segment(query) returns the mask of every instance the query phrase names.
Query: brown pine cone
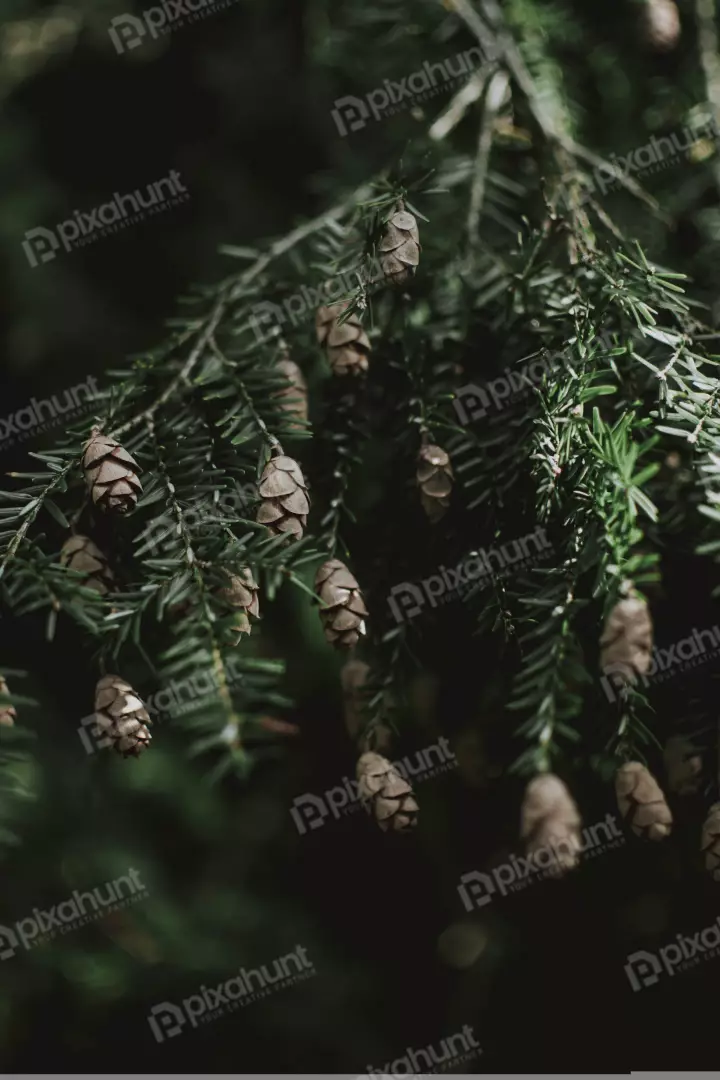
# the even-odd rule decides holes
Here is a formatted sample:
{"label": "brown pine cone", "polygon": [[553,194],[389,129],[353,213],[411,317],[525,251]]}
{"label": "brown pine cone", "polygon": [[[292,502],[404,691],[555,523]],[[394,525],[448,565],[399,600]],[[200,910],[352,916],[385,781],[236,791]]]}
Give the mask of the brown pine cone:
{"label": "brown pine cone", "polygon": [[289,418],[298,422],[290,426],[296,429],[301,429],[308,420],[308,395],[307,384],[301,369],[289,356],[285,355],[278,363],[278,369],[287,381],[288,385],[282,388],[277,394],[280,406]]}
{"label": "brown pine cone", "polygon": [[[13,727],[17,716],[17,711],[11,704],[0,704],[0,726]],[[0,675],[0,695],[8,695],[10,692],[6,681],[2,675]]]}
{"label": "brown pine cone", "polygon": [[645,4],[642,17],[642,34],[647,44],[655,50],[664,52],[673,50],[678,43],[681,33],[681,25],[679,11],[675,0],[645,0]]}
{"label": "brown pine cone", "polygon": [[300,466],[291,458],[283,455],[279,455],[270,459],[264,468],[259,487],[259,493],[262,499],[257,515],[257,521],[268,526],[269,530],[276,535],[286,534],[300,540],[303,535],[310,507],[306,485]]}
{"label": "brown pine cone", "polygon": [[720,803],[716,803],[711,806],[702,830],[701,849],[705,857],[705,867],[715,881],[720,881]]}
{"label": "brown pine cone", "polygon": [[647,674],[652,662],[653,638],[653,625],[648,606],[642,598],[633,593],[613,606],[606,620],[600,643],[600,663],[602,671],[617,675],[627,685],[633,685],[638,677]]}
{"label": "brown pine cone", "polygon": [[682,796],[687,796],[697,793],[701,782],[702,764],[702,759],[696,747],[682,736],[672,736],[665,745],[664,756],[669,788],[672,792]]}
{"label": "brown pine cone", "polygon": [[356,376],[367,372],[369,365],[368,355],[371,349],[371,345],[358,314],[354,313],[342,324],[338,325],[339,317],[348,307],[347,301],[332,305],[319,307],[316,316],[316,328],[318,343],[325,347],[333,374],[340,376],[349,375]]}
{"label": "brown pine cone", "polygon": [[541,851],[547,851],[549,859],[547,870],[557,877],[577,865],[581,848],[581,818],[577,807],[565,784],[555,774],[545,773],[534,778],[526,788],[521,810],[521,837],[525,840],[528,854],[538,856]]}
{"label": "brown pine cone", "polygon": [[419,263],[419,257],[421,249],[416,218],[400,203],[398,208],[389,220],[379,245],[380,263],[386,279],[393,284],[402,285],[412,278]]}
{"label": "brown pine cone", "polygon": [[382,831],[406,831],[413,828],[417,823],[418,805],[414,798],[410,784],[402,778],[392,763],[377,753],[369,752],[361,756],[357,765],[358,792],[363,805],[371,812]]}
{"label": "brown pine cone", "polygon": [[434,524],[440,521],[449,507],[454,475],[449,456],[441,447],[431,444],[422,445],[418,458],[417,479],[420,490],[421,503],[430,521]]}
{"label": "brown pine cone", "polygon": [[95,710],[96,725],[92,732],[96,737],[104,736],[110,739],[115,750],[124,757],[137,756],[149,745],[151,737],[148,727],[151,722],[149,715],[143,703],[129,684],[117,675],[107,675],[100,679],[96,687]]}
{"label": "brown pine cone", "polygon": [[133,457],[114,440],[101,434],[99,428],[94,428],[91,437],[85,445],[82,464],[94,504],[107,512],[120,515],[125,515],[133,510],[142,491],[142,486],[138,477],[139,468]]}
{"label": "brown pine cone", "polygon": [[345,565],[340,560],[332,559],[324,563],[316,573],[315,588],[323,605],[320,612],[327,640],[338,648],[347,649],[354,647],[366,632],[364,617],[368,615],[358,583]]}
{"label": "brown pine cone", "polygon": [[673,818],[665,797],[657,782],[645,766],[638,762],[627,762],[618,769],[615,782],[617,800],[621,816],[625,819],[636,835],[644,839],[659,840],[668,836],[672,829]]}
{"label": "brown pine cone", "polygon": [[251,625],[249,615],[259,619],[259,599],[258,595],[259,587],[255,581],[250,568],[245,568],[234,574],[226,572],[230,582],[229,587],[224,587],[219,590],[219,595],[229,603],[236,610],[235,623],[232,630],[239,635],[251,633]]}
{"label": "brown pine cone", "polygon": [[60,560],[62,565],[69,569],[86,575],[83,585],[96,591],[101,595],[105,595],[112,588],[114,579],[107,560],[104,554],[90,538],[82,535],[73,535],[66,540],[61,550]]}

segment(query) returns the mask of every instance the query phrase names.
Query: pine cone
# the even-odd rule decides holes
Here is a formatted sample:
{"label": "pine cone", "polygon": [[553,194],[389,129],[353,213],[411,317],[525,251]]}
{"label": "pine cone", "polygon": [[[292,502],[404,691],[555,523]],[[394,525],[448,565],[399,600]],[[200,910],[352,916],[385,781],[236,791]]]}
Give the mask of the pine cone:
{"label": "pine cone", "polygon": [[440,521],[448,509],[453,485],[453,471],[449,456],[442,448],[432,444],[422,445],[418,458],[417,479],[420,490],[421,503],[430,521],[434,524]]}
{"label": "pine cone", "polygon": [[66,540],[61,550],[60,560],[62,565],[69,569],[86,575],[83,585],[96,591],[101,595],[105,595],[112,587],[114,579],[107,560],[104,554],[90,538],[82,535],[73,535]]}
{"label": "pine cone", "polygon": [[702,759],[694,745],[682,736],[674,736],[669,739],[664,750],[664,756],[669,788],[672,792],[682,796],[687,796],[697,793],[701,782],[702,764]]}
{"label": "pine cone", "polygon": [[303,535],[310,507],[306,485],[300,466],[291,458],[282,454],[270,459],[264,468],[259,487],[259,493],[262,498],[257,515],[257,521],[268,526],[271,532],[276,535],[288,534],[299,540]]}
{"label": "pine cone", "polygon": [[133,457],[114,440],[101,434],[98,428],[94,428],[91,437],[85,445],[82,464],[94,504],[104,510],[113,514],[124,515],[130,512],[135,508],[142,486],[137,475],[139,468]]}
{"label": "pine cone", "polygon": [[671,811],[657,782],[645,766],[637,762],[629,762],[619,768],[615,779],[616,794],[621,815],[628,823],[636,835],[644,839],[661,840],[670,834],[673,820]]}
{"label": "pine cone", "polygon": [[681,32],[681,25],[679,11],[674,0],[646,0],[642,18],[642,34],[647,44],[652,48],[658,51],[670,51],[675,48],[679,40]]}
{"label": "pine cone", "polygon": [[332,559],[324,563],[316,573],[315,588],[324,606],[320,612],[327,640],[338,648],[347,649],[354,647],[366,632],[364,617],[368,615],[357,581],[345,565],[340,560]]}
{"label": "pine cone", "polygon": [[418,808],[410,784],[402,778],[392,763],[377,753],[368,752],[362,755],[357,764],[358,792],[364,806],[371,813],[383,831],[405,831],[415,827],[417,820]]}
{"label": "pine cone", "polygon": [[603,671],[617,674],[626,685],[635,683],[638,677],[646,674],[651,666],[653,643],[653,626],[649,610],[645,601],[634,593],[616,604],[608,615],[600,642],[601,653],[600,662]]}
{"label": "pine cone", "polygon": [[367,372],[369,365],[368,355],[371,349],[371,345],[358,314],[354,313],[342,324],[338,326],[339,317],[348,307],[347,302],[319,307],[316,316],[316,329],[318,342],[325,347],[331,368],[334,374],[339,376],[350,375],[356,376]]}
{"label": "pine cone", "polygon": [[115,750],[124,757],[137,756],[148,746],[151,738],[147,725],[152,723],[143,703],[129,684],[117,675],[107,675],[100,679],[96,687],[95,710],[96,725],[92,732],[96,737],[105,736],[111,739]]}
{"label": "pine cone", "polygon": [[230,582],[229,587],[224,587],[219,590],[219,595],[229,603],[237,612],[232,630],[239,635],[251,633],[251,625],[249,615],[259,619],[259,599],[258,595],[259,587],[255,581],[249,567],[239,571],[237,575],[226,572]]}
{"label": "pine cone", "polygon": [[419,263],[420,246],[417,222],[414,216],[403,208],[402,202],[389,220],[379,245],[381,267],[387,280],[393,284],[402,285],[412,278]]}
{"label": "pine cone", "polygon": [[286,354],[278,363],[278,369],[287,381],[288,385],[280,390],[277,395],[281,408],[291,420],[299,421],[291,427],[300,430],[308,420],[308,394],[306,381],[300,367]]}
{"label": "pine cone", "polygon": [[716,803],[711,806],[706,820],[703,826],[701,844],[701,849],[705,857],[705,867],[715,881],[720,881],[720,803]]}
{"label": "pine cone", "polygon": [[[0,726],[12,727],[17,717],[17,711],[11,704],[0,704]],[[0,695],[8,695],[10,692],[6,681],[2,675],[0,675]]]}
{"label": "pine cone", "polygon": [[521,810],[521,837],[525,840],[528,854],[537,855],[542,851],[550,851],[554,862],[546,867],[553,876],[559,876],[577,865],[581,848],[581,818],[577,807],[565,784],[555,774],[545,773],[534,778],[526,788]]}

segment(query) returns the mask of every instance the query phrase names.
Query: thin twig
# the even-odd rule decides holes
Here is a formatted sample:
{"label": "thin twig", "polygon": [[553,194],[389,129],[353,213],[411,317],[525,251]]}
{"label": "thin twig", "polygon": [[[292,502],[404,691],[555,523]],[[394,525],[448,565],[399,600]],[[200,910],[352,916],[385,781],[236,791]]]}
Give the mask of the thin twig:
{"label": "thin twig", "polygon": [[506,71],[498,70],[488,84],[481,123],[471,189],[467,223],[468,243],[471,248],[475,247],[479,241],[478,231],[485,191],[487,174],[494,135],[494,124],[499,111],[503,104],[509,85],[509,77]]}

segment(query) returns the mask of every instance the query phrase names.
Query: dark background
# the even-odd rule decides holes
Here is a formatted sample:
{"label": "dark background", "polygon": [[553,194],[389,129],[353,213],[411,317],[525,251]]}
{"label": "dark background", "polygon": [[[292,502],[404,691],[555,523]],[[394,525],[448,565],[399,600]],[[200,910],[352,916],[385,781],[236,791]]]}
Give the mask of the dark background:
{"label": "dark background", "polygon": [[[383,843],[360,811],[300,837],[289,814],[290,803],[300,792],[320,792],[353,773],[352,748],[343,730],[335,669],[316,631],[289,661],[289,688],[300,704],[291,718],[302,730],[281,761],[259,769],[248,782],[209,788],[169,727],[141,763],[85,755],[75,728],[89,710],[90,652],[72,627],[46,645],[42,620],[9,625],[0,620],[2,665],[30,672],[23,689],[40,703],[23,720],[38,736],[31,779],[38,796],[16,823],[23,845],[6,855],[0,878],[0,922],[7,923],[138,867],[150,898],[0,965],[0,1061],[5,1071],[361,1072],[471,1026],[484,1052],[462,1071],[625,1071],[631,1069],[705,1069],[717,1066],[716,1007],[720,957],[634,995],[622,970],[627,954],[703,928],[720,914],[719,893],[698,870],[699,803],[677,808],[680,826],[671,846],[649,851],[632,842],[589,863],[564,883],[539,882],[476,913],[488,943],[479,961],[465,971],[444,965],[437,953],[437,936],[464,915],[456,889],[460,875],[515,844],[519,783],[468,785],[456,770],[422,785],[422,827],[410,841]],[[244,0],[119,57],[110,44],[106,25],[131,4],[3,2],[1,47],[0,333],[3,371],[0,416],[96,375],[162,339],[175,299],[191,282],[213,280],[230,269],[220,243],[253,244],[283,232],[392,160],[447,101],[385,119],[342,140],[331,119],[332,103],[344,93],[362,94],[451,51],[436,28],[450,17],[432,3],[359,5],[343,0]],[[645,47],[637,27],[638,6],[625,1],[546,3],[509,4],[515,24],[548,37],[587,144],[619,155],[648,141],[650,132],[679,128],[691,103],[703,101],[691,6],[682,4],[683,34],[677,50],[662,56]],[[717,286],[718,199],[709,162],[679,161],[646,182],[674,217],[674,229],[663,232],[618,195],[616,213],[673,266],[695,273],[695,294],[712,305]],[[317,977],[158,1046],[144,1017],[157,1001],[175,1001],[292,950],[305,945]],[[177,168],[191,196],[185,204],[34,269],[20,246],[24,233],[156,180]],[[485,669],[470,640],[451,660],[456,675],[436,704],[426,732],[459,730],[480,709]],[[655,622],[660,645],[720,621],[706,581],[698,579],[681,608],[659,602]],[[712,663],[656,692],[668,716],[694,696],[716,697]],[[577,780],[586,824],[613,812],[612,793],[589,774]],[[1,453],[2,471],[24,467],[26,450],[52,444],[52,433]],[[28,46],[49,18],[58,37],[40,50]],[[397,757],[432,741],[409,735]],[[687,578],[688,566],[663,568]]]}

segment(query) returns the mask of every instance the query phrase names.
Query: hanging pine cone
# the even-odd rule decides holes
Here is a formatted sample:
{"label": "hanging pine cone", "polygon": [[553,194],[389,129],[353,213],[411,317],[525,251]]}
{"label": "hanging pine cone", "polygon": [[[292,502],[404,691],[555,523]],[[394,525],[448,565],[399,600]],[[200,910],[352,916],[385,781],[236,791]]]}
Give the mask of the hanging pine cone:
{"label": "hanging pine cone", "polygon": [[347,649],[354,647],[366,632],[364,617],[368,615],[358,583],[345,565],[340,560],[332,559],[324,563],[316,573],[315,588],[323,605],[320,612],[327,640],[338,648]]}
{"label": "hanging pine cone", "polygon": [[371,813],[383,831],[406,831],[413,828],[417,823],[418,805],[414,798],[411,786],[399,773],[392,763],[377,753],[368,752],[362,755],[357,764],[358,793],[365,808]]}
{"label": "hanging pine cone", "polygon": [[542,851],[548,851],[554,860],[546,868],[551,875],[559,876],[577,865],[581,848],[581,818],[577,807],[565,784],[554,774],[544,773],[531,780],[526,789],[521,809],[521,837],[525,840],[528,854],[537,856]]}
{"label": "hanging pine cone", "polygon": [[670,51],[675,48],[679,40],[681,32],[681,25],[679,11],[675,0],[645,0],[645,4],[642,18],[642,34],[647,44],[652,48],[658,51]]}
{"label": "hanging pine cone", "polygon": [[659,840],[669,836],[673,821],[672,814],[658,783],[645,766],[637,762],[628,762],[620,767],[616,775],[615,786],[620,814],[625,819],[636,835],[644,839]]}
{"label": "hanging pine cone", "polygon": [[454,475],[449,456],[442,448],[432,444],[426,444],[421,447],[418,458],[417,477],[422,505],[430,521],[434,524],[440,521],[449,507]]}
{"label": "hanging pine cone", "polygon": [[711,806],[702,830],[701,849],[705,857],[705,867],[715,881],[720,881],[720,803],[716,803]]}
{"label": "hanging pine cone", "polygon": [[632,592],[628,597],[618,602],[608,615],[600,642],[601,653],[600,662],[603,671],[617,675],[628,685],[634,684],[639,676],[645,675],[651,666],[653,643],[653,626],[649,610],[645,601]]}
{"label": "hanging pine cone", "polygon": [[219,593],[236,611],[233,631],[239,635],[251,633],[250,615],[259,619],[259,587],[255,581],[249,568],[241,569],[238,574],[227,573],[230,582],[229,586],[221,588]]}
{"label": "hanging pine cone", "polygon": [[[17,714],[16,709],[11,704],[0,704],[0,726],[13,727]],[[0,675],[0,695],[9,695],[9,689],[6,681],[2,675]]]}
{"label": "hanging pine cone", "polygon": [[270,459],[264,469],[259,486],[259,493],[262,499],[257,515],[257,521],[268,526],[269,530],[276,535],[286,534],[300,540],[303,535],[310,507],[306,485],[300,466],[291,458],[283,455],[279,455]]}
{"label": "hanging pine cone", "polygon": [[142,486],[137,475],[139,468],[133,457],[114,440],[101,434],[100,429],[96,427],[85,445],[82,464],[94,504],[112,514],[125,515],[133,510],[142,491]]}
{"label": "hanging pine cone", "polygon": [[73,535],[66,540],[61,550],[60,560],[62,565],[73,571],[85,574],[84,586],[104,595],[112,588],[114,579],[107,560],[103,553],[91,539],[82,535]]}
{"label": "hanging pine cone", "polygon": [[392,284],[401,285],[406,283],[414,274],[419,262],[419,257],[421,249],[417,222],[414,216],[404,209],[404,204],[400,201],[397,209],[390,218],[379,244],[380,262],[385,278]]}
{"label": "hanging pine cone", "polygon": [[103,736],[110,739],[115,750],[124,757],[137,756],[148,746],[151,736],[147,725],[152,723],[143,703],[129,684],[117,675],[107,675],[100,679],[96,687],[95,710],[96,725],[92,733],[97,737]]}
{"label": "hanging pine cone", "polygon": [[299,366],[286,354],[278,363],[278,369],[287,381],[288,385],[284,387],[276,394],[281,408],[291,420],[299,422],[290,426],[296,429],[301,429],[308,419],[308,398],[307,383]]}
{"label": "hanging pine cone", "polygon": [[697,793],[701,782],[702,764],[702,759],[694,745],[682,736],[672,736],[665,745],[664,756],[669,790],[683,797]]}
{"label": "hanging pine cone", "polygon": [[368,355],[371,349],[371,344],[357,313],[353,313],[340,325],[339,318],[349,305],[345,302],[328,306],[321,306],[316,313],[316,329],[318,342],[325,348],[333,374],[340,376],[349,375],[357,376],[366,372],[369,367]]}

